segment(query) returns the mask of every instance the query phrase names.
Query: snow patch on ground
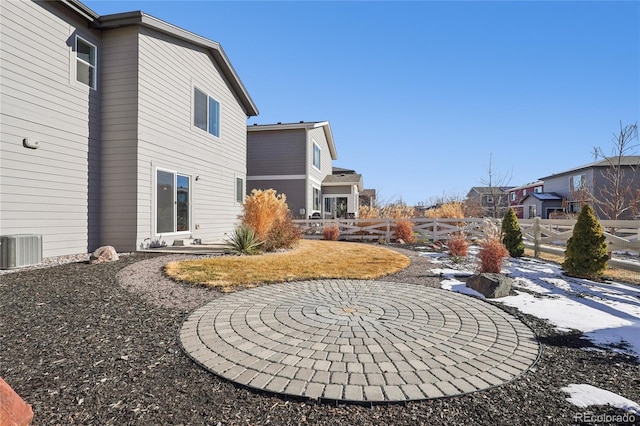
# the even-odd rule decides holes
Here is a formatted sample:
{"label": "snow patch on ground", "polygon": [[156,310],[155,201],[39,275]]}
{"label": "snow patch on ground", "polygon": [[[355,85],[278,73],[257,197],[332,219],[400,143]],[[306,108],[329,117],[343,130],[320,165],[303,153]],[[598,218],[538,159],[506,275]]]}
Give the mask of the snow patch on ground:
{"label": "snow patch on ground", "polygon": [[[535,259],[523,258],[510,258],[505,264],[502,272],[513,279],[513,288],[516,295],[492,300],[518,309],[522,312],[550,321],[559,331],[578,330],[595,345],[635,356],[640,358],[640,286],[636,286],[617,282],[598,282],[564,276],[560,266]],[[475,273],[476,262],[473,255],[455,261],[442,253],[437,253],[433,258],[437,266],[432,272],[443,277],[441,288],[482,298],[483,296],[466,286],[458,277]]]}
{"label": "snow patch on ground", "polygon": [[601,406],[608,405],[621,409],[636,415],[640,415],[640,405],[637,403],[612,392],[586,384],[571,384],[560,389],[571,396],[566,400],[578,407],[585,408],[593,405],[597,405]]}

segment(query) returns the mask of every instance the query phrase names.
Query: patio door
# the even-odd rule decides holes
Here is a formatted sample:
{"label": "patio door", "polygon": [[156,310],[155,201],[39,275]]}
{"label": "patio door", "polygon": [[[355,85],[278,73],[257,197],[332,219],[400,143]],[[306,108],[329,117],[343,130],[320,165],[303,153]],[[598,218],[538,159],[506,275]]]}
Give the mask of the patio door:
{"label": "patio door", "polygon": [[348,209],[348,201],[347,197],[325,197],[325,201],[324,205],[325,209],[325,214],[333,218],[346,218]]}
{"label": "patio door", "polygon": [[162,170],[157,170],[156,185],[156,234],[166,233],[185,232],[190,230],[190,176]]}

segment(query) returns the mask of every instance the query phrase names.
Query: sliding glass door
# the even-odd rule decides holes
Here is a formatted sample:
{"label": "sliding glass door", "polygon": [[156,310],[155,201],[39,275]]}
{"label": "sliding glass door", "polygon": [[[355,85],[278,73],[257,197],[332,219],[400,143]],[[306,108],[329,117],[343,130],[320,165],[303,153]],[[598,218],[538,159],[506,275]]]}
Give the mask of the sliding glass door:
{"label": "sliding glass door", "polygon": [[161,170],[157,170],[156,213],[156,234],[180,232],[185,232],[190,230],[190,177],[172,172]]}

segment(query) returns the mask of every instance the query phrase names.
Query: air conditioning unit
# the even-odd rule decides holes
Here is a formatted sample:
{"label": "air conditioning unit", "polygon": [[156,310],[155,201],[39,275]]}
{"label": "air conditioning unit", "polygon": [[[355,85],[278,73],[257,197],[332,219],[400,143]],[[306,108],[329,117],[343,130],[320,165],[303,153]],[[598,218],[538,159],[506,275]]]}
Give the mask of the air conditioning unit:
{"label": "air conditioning unit", "polygon": [[0,236],[0,269],[12,269],[32,265],[36,265],[42,262],[42,235],[21,234],[15,235]]}

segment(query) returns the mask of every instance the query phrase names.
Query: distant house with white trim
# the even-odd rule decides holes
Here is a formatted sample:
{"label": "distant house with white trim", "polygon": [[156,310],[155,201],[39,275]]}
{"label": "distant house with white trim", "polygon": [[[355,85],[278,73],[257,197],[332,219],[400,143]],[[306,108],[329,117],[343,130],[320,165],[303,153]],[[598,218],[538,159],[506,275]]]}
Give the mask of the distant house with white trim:
{"label": "distant house with white trim", "polygon": [[297,123],[283,123],[260,125],[256,124],[247,126],[247,191],[248,195],[253,189],[272,189],[286,195],[287,203],[295,219],[314,218],[357,217],[359,205],[359,193],[362,189],[362,179],[361,175],[339,170],[335,173],[331,162],[337,159],[337,153],[329,121],[309,122],[301,121]]}
{"label": "distant house with white trim", "polygon": [[176,240],[190,237],[216,241],[233,230],[242,207],[246,178],[246,119],[259,113],[220,44],[138,11],[100,16],[76,0],[54,1],[3,1],[0,10],[2,38],[0,136],[0,234],[42,234],[44,257],[86,253],[102,245],[112,245],[120,252],[133,251],[162,240],[169,246]]}

